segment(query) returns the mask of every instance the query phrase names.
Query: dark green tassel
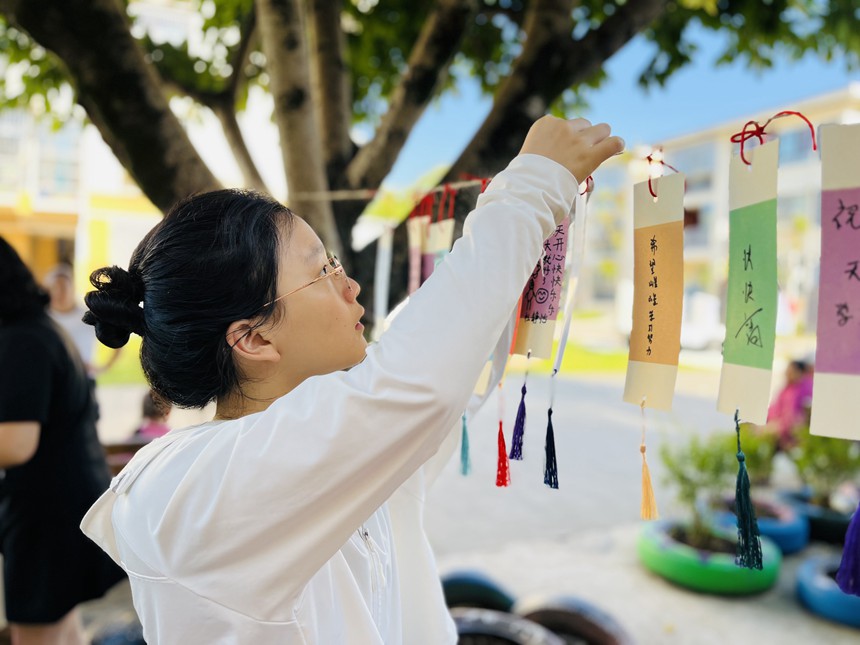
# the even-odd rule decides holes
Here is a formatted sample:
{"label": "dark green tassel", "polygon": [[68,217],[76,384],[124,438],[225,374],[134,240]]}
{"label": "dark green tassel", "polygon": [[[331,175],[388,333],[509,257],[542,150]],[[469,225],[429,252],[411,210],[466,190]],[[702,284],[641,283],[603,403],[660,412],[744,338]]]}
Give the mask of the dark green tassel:
{"label": "dark green tassel", "polygon": [[741,448],[739,414],[736,410],[735,417],[738,450],[737,455],[739,466],[736,488],[736,504],[738,540],[736,563],[739,567],[762,570],[762,550],[755,510],[750,497],[750,483],[748,474],[745,464],[745,456]]}
{"label": "dark green tassel", "polygon": [[462,417],[461,448],[460,461],[461,459],[461,474],[465,476],[470,474],[471,468],[468,433],[467,428],[466,414],[464,413]]}

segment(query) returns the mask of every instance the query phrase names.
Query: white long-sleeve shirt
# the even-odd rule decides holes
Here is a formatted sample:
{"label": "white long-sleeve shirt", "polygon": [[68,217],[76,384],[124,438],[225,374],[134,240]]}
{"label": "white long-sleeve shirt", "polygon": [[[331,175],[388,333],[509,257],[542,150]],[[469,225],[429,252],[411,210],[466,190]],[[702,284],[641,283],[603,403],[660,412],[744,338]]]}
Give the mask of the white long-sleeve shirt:
{"label": "white long-sleeve shirt", "polygon": [[359,365],[348,371],[310,378],[262,411],[233,421],[214,421],[170,433],[141,449],[84,518],[81,528],[126,570],[148,644],[440,645],[458,640],[446,608],[433,557],[422,523],[426,471],[421,467],[437,452],[467,404],[475,382],[514,309],[522,289],[541,254],[543,241],[570,211],[579,187],[567,169],[542,156],[521,155],[493,180],[466,221],[463,236]]}

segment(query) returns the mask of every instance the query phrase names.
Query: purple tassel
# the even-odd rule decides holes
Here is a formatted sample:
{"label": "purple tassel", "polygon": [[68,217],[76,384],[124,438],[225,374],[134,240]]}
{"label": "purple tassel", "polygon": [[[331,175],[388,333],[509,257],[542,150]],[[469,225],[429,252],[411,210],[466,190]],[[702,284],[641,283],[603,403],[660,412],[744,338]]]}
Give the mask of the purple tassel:
{"label": "purple tassel", "polygon": [[548,486],[554,489],[558,489],[558,482],[556,456],[553,425],[552,422],[552,408],[548,408],[548,421],[546,437],[545,450],[546,457],[544,479],[544,483]]}
{"label": "purple tassel", "polygon": [[522,460],[523,441],[524,429],[526,418],[526,413],[525,398],[527,391],[525,381],[521,390],[521,400],[518,409],[514,426],[512,441],[512,446],[510,451],[509,458],[513,460]]}
{"label": "purple tassel", "polygon": [[847,530],[841,563],[836,575],[836,581],[843,593],[860,596],[860,506],[854,514]]}

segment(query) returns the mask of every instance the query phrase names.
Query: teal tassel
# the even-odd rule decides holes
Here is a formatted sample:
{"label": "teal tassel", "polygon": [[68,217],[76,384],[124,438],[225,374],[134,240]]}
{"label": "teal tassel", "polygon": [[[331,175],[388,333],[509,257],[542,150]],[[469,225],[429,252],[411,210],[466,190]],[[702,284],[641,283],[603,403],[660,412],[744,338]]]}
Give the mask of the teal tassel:
{"label": "teal tassel", "polygon": [[469,446],[469,442],[466,416],[465,412],[462,417],[461,448],[460,461],[461,459],[461,474],[465,476],[469,475],[471,471],[471,467]]}
{"label": "teal tassel", "polygon": [[751,500],[749,476],[745,464],[745,456],[741,448],[739,414],[736,410],[735,419],[738,449],[737,456],[739,467],[736,488],[736,502],[738,537],[736,564],[741,567],[760,570],[763,568],[762,561],[762,550],[755,510]]}

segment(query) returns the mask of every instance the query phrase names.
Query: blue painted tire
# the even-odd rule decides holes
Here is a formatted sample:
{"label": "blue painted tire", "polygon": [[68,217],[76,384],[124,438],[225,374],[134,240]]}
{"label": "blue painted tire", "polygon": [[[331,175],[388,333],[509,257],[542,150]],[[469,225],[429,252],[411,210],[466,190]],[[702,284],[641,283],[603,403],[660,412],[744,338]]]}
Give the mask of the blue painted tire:
{"label": "blue painted tire", "polygon": [[[673,539],[668,532],[675,524],[663,521],[645,523],[637,540],[637,554],[646,568],[675,584],[698,591],[719,595],[746,595],[763,592],[773,586],[777,579],[782,559],[781,552],[773,542],[765,537],[761,539],[763,555],[763,567],[761,571],[742,568],[736,565],[734,555],[730,554],[701,551]],[[737,533],[720,531],[715,528],[714,534],[734,542]]]}
{"label": "blue painted tire", "polygon": [[486,575],[477,571],[461,571],[451,573],[442,577],[442,584],[447,607],[465,607],[478,608],[506,612],[510,612],[514,604],[514,597]]}
{"label": "blue painted tire", "polygon": [[832,544],[843,544],[852,515],[841,513],[809,503],[809,496],[802,492],[786,492],[781,495],[782,499],[797,510],[799,514],[807,517],[810,528],[810,540],[819,541]]}
{"label": "blue painted tire", "polygon": [[[772,540],[784,555],[795,553],[806,547],[809,541],[810,529],[807,517],[788,504],[784,504],[767,501],[754,500],[755,507],[765,507],[778,517],[758,517],[758,525],[760,534]],[[719,511],[713,514],[713,520],[718,527],[727,530],[735,530],[737,523],[736,515],[729,511]]]}
{"label": "blue painted tire", "polygon": [[829,620],[851,626],[860,628],[860,597],[846,594],[840,590],[837,584],[830,574],[838,569],[840,562],[839,557],[826,557],[819,556],[806,559],[799,567],[797,571],[797,594],[802,604],[814,613]]}

